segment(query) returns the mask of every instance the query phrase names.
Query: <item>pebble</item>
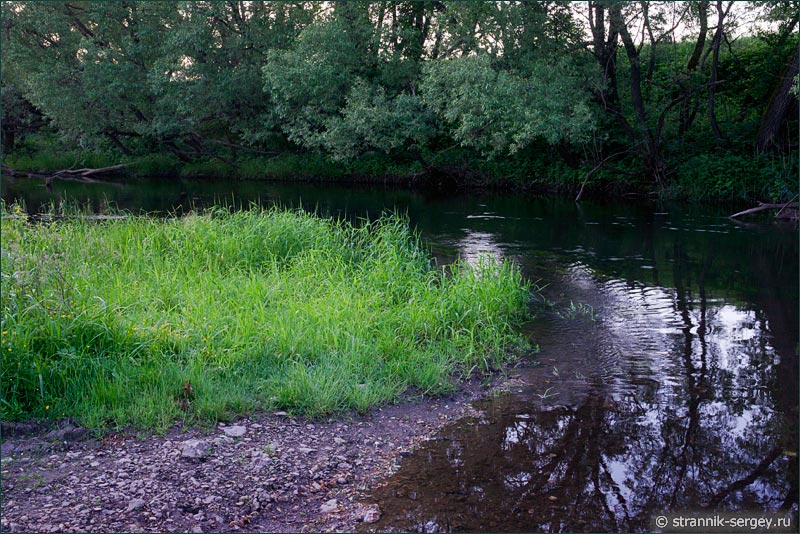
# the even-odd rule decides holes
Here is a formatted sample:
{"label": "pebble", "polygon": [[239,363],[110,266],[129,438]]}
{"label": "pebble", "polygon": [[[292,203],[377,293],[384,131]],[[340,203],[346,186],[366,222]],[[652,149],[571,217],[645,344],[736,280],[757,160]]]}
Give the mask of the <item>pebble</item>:
{"label": "pebble", "polygon": [[320,512],[324,514],[330,513],[338,509],[338,504],[339,504],[337,499],[331,499],[322,504],[320,508]]}
{"label": "pebble", "polygon": [[232,426],[221,428],[224,434],[230,437],[240,437],[244,436],[247,431],[247,426],[237,425],[236,426]]}
{"label": "pebble", "polygon": [[[93,440],[72,444],[65,451],[63,444],[49,445],[43,454],[14,454],[12,465],[3,464],[5,488],[8,492],[1,531],[173,531],[194,532],[232,530],[229,526],[245,514],[259,513],[259,522],[275,520],[275,531],[297,531],[300,524],[307,530],[351,530],[356,521],[371,524],[381,521],[380,508],[357,506],[344,484],[358,485],[412,444],[408,440],[418,429],[412,428],[418,415],[401,418],[407,428],[385,431],[385,421],[392,417],[361,422],[310,421],[281,412],[273,413],[286,419],[267,417],[258,424],[249,420],[217,426],[210,435],[202,429],[170,429],[170,438],[154,436],[128,440],[124,445],[103,443]],[[34,470],[39,457],[60,475],[59,483],[46,485],[26,495],[16,470]],[[258,529],[267,523],[234,525],[234,530]],[[353,507],[353,514],[338,513]]]}
{"label": "pebble", "polygon": [[381,516],[380,508],[376,505],[372,505],[366,509],[362,519],[364,523],[370,524],[375,523],[380,520]]}
{"label": "pebble", "polygon": [[126,512],[129,512],[140,509],[144,507],[146,503],[143,499],[142,499],[137,498],[130,501],[126,509]]}
{"label": "pebble", "polygon": [[210,451],[210,446],[202,440],[192,439],[186,441],[181,444],[181,456],[190,459],[203,459],[207,457]]}

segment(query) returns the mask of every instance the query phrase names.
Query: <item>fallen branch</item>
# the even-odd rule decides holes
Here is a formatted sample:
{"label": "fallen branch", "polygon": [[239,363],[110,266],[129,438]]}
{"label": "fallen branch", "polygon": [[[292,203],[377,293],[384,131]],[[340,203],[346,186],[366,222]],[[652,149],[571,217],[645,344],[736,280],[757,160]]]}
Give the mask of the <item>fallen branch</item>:
{"label": "fallen branch", "polygon": [[4,215],[4,218],[11,219],[22,219],[30,221],[42,222],[46,222],[58,220],[62,220],[79,219],[89,221],[99,221],[124,220],[129,217],[125,215],[71,215],[49,214],[34,214],[30,215],[11,214],[7,215]]}
{"label": "fallen branch", "polygon": [[70,169],[58,171],[52,175],[56,176],[60,176],[64,175],[86,177],[97,174],[108,173],[127,168],[130,164],[120,164],[99,168],[86,168],[74,170],[70,170]]}
{"label": "fallen branch", "polygon": [[99,181],[88,178],[91,176],[110,173],[129,167],[128,163],[97,168],[64,169],[49,173],[39,171],[35,172],[31,172],[19,171],[5,165],[2,166],[2,171],[11,176],[24,176],[30,178],[45,178],[47,186],[55,179],[61,179],[85,182],[88,183],[99,183]]}
{"label": "fallen branch", "polygon": [[729,218],[733,219],[741,216],[759,212],[766,210],[773,209],[778,209],[782,211],[787,208],[794,209],[798,208],[798,202],[789,202],[781,204],[763,203],[759,203],[759,206],[742,211],[729,216]]}

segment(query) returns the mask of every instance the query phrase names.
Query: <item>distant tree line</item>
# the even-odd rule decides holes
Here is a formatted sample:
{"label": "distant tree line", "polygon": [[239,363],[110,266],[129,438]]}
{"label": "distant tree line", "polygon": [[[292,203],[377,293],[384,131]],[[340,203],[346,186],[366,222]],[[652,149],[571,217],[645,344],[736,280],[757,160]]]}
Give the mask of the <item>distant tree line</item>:
{"label": "distant tree line", "polygon": [[565,169],[572,176],[611,181],[631,177],[651,186],[668,187],[686,168],[716,173],[714,161],[737,162],[746,171],[766,160],[782,178],[771,184],[771,197],[788,195],[797,149],[798,2],[735,2],[712,0],[685,2],[548,1],[480,2],[432,1],[332,2],[209,1],[205,2],[2,2],[2,140],[4,153],[14,153],[29,135],[48,130],[72,146],[129,155],[168,153],[185,163],[210,158],[233,165],[244,156],[317,152],[334,161],[348,162],[376,153],[390,161],[415,161],[423,172],[446,171],[442,154],[454,150],[464,158],[519,161],[540,174]]}

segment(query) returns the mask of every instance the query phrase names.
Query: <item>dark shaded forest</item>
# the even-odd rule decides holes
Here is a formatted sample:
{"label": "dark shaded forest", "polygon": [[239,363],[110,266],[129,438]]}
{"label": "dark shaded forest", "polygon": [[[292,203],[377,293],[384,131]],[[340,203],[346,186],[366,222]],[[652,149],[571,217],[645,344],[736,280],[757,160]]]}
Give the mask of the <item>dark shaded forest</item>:
{"label": "dark shaded forest", "polygon": [[101,167],[127,163],[126,172],[142,176],[389,181],[414,184],[497,187],[612,195],[657,194],[690,199],[791,200],[797,192],[797,144],[798,2],[714,2],[461,2],[439,1],[330,2],[8,2],[2,4],[2,149],[5,168],[25,172]]}

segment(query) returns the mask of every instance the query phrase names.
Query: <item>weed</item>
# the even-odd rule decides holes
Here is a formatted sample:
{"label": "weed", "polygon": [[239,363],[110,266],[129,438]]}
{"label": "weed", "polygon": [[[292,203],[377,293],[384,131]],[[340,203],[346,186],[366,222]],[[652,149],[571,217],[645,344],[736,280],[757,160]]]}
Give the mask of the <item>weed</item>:
{"label": "weed", "polygon": [[537,394],[542,400],[546,399],[550,397],[556,396],[560,393],[557,392],[553,393],[551,388],[548,387],[543,394]]}
{"label": "weed", "polygon": [[590,305],[582,303],[575,304],[573,301],[570,301],[570,306],[556,313],[558,316],[564,319],[575,319],[584,318],[592,321],[596,321],[596,316],[594,308]]}
{"label": "weed", "polygon": [[7,420],[77,418],[90,428],[129,427],[163,430],[178,418],[188,424],[225,420],[260,409],[283,409],[314,416],[346,410],[363,411],[374,405],[394,400],[410,388],[423,394],[437,394],[453,389],[452,378],[499,368],[527,343],[513,328],[525,319],[529,290],[515,266],[486,259],[473,266],[458,262],[446,271],[436,267],[402,218],[390,216],[356,226],[299,212],[255,208],[236,212],[218,208],[202,213],[167,220],[133,216],[99,223],[78,217],[43,225],[2,216],[2,337],[0,363],[0,416]]}

